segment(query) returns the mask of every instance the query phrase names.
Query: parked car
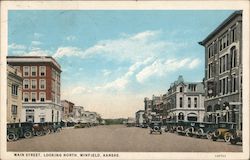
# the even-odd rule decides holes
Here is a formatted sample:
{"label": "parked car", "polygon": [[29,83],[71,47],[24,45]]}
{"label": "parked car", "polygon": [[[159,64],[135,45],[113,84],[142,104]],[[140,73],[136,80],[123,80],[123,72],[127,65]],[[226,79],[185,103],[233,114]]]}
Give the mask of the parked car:
{"label": "parked car", "polygon": [[177,122],[173,121],[167,121],[164,123],[165,127],[164,131],[167,132],[171,132],[172,133],[176,131],[177,126]]}
{"label": "parked car", "polygon": [[236,128],[236,123],[227,122],[227,123],[225,122],[220,123],[218,124],[218,128],[213,132],[212,136],[212,140],[215,141],[219,139],[223,139],[227,142],[230,142],[230,139],[232,135],[232,134],[230,133],[235,132]]}
{"label": "parked car", "polygon": [[242,131],[241,130],[237,130],[237,131],[231,133],[230,143],[234,145],[238,143],[238,142],[242,142]]}
{"label": "parked car", "polygon": [[161,130],[162,124],[162,122],[160,121],[151,121],[150,126],[150,134],[152,134],[154,132],[160,132],[158,133],[162,134],[162,128]]}
{"label": "parked car", "polygon": [[199,125],[195,134],[197,138],[204,138],[211,139],[212,137],[213,132],[218,128],[218,124],[217,124],[210,122],[202,122],[200,123],[199,124]]}
{"label": "parked car", "polygon": [[45,125],[41,123],[34,123],[33,126],[33,131],[34,135],[39,136],[45,135],[48,131],[44,130],[47,128],[43,126]]}
{"label": "parked car", "polygon": [[191,133],[191,129],[193,128],[191,128],[194,124],[194,122],[186,121],[179,121],[177,125],[176,132],[180,135],[189,135],[187,134]]}
{"label": "parked car", "polygon": [[32,123],[24,122],[26,123],[8,123],[7,126],[7,140],[10,141],[14,141],[19,139],[20,138],[31,138],[33,136]]}

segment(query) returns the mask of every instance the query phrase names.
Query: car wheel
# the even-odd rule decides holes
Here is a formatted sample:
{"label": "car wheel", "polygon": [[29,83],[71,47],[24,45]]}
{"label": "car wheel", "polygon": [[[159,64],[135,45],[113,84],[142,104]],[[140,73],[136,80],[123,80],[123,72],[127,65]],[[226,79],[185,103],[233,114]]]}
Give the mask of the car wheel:
{"label": "car wheel", "polygon": [[24,138],[31,138],[32,136],[32,132],[28,131],[27,130],[24,134]]}
{"label": "car wheel", "polygon": [[47,135],[51,133],[49,129],[48,128],[45,132],[46,136]]}
{"label": "car wheel", "polygon": [[211,140],[212,138],[212,133],[210,132],[208,132],[206,136],[207,136],[207,139]]}
{"label": "car wheel", "polygon": [[234,145],[238,143],[237,142],[235,139],[231,139],[230,142],[230,143]]}
{"label": "car wheel", "polygon": [[217,141],[217,138],[213,136],[212,135],[212,140],[215,141]]}
{"label": "car wheel", "polygon": [[11,142],[11,141],[15,141],[16,139],[16,135],[13,133],[9,133],[7,136],[7,140]]}
{"label": "car wheel", "polygon": [[224,137],[225,142],[230,142],[231,136],[231,134],[230,133],[226,133]]}
{"label": "car wheel", "polygon": [[36,131],[36,135],[38,136],[42,136],[43,134],[43,132],[41,131]]}

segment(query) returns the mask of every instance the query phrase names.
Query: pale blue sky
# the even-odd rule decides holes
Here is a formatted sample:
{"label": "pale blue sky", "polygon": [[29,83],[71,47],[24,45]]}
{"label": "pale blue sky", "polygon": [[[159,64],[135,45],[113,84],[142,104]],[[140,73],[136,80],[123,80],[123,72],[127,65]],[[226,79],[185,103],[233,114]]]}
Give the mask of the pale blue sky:
{"label": "pale blue sky", "polygon": [[37,11],[9,11],[8,19],[9,21],[8,31],[9,35],[8,41],[9,49],[9,55],[51,55],[60,63],[63,71],[61,76],[62,82],[62,99],[67,99],[73,102],[77,105],[82,105],[88,110],[93,110],[99,112],[104,117],[124,117],[133,116],[136,111],[143,108],[143,97],[150,97],[153,95],[164,94],[167,90],[172,82],[182,75],[186,81],[201,81],[204,76],[204,48],[197,43],[202,40],[234,11],[224,10],[209,11],[153,10],[145,10],[137,11],[129,10],[117,11],[106,10],[58,11]]}

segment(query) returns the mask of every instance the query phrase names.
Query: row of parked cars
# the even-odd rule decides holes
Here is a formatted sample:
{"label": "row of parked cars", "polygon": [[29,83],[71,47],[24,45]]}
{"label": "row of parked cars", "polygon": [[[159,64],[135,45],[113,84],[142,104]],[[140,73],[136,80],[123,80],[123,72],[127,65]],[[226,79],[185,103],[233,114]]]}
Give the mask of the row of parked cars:
{"label": "row of parked cars", "polygon": [[74,128],[87,128],[91,127],[96,126],[99,124],[97,123],[78,123],[74,125]]}
{"label": "row of parked cars", "polygon": [[159,132],[161,135],[163,127],[165,132],[167,132],[176,133],[180,135],[183,135],[191,137],[202,138],[206,138],[215,141],[219,139],[224,139],[225,142],[230,142],[231,144],[235,144],[239,142],[242,142],[242,131],[236,130],[236,123],[223,122],[215,124],[216,123],[206,122],[191,122],[187,121],[171,122],[172,121],[163,123],[159,121],[152,121],[149,126],[150,126],[150,135],[154,132]]}
{"label": "row of parked cars", "polygon": [[62,126],[60,122],[55,122],[37,123],[25,122],[23,123],[8,123],[7,126],[7,141],[15,141],[21,138],[30,138],[34,136],[41,136],[46,135],[52,133],[60,132],[62,128]]}

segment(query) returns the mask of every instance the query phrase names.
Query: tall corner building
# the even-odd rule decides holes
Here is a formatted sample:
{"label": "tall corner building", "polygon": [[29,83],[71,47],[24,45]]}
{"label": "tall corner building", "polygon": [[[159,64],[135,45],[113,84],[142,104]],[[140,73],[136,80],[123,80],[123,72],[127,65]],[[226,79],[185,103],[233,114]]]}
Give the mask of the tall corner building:
{"label": "tall corner building", "polygon": [[205,76],[204,80],[205,88],[205,120],[209,122],[213,122],[217,123],[222,122],[235,122],[238,129],[242,129],[242,11],[236,11],[226,19],[212,32],[202,41],[198,43],[205,47]]}
{"label": "tall corner building", "polygon": [[21,120],[23,122],[32,122],[36,123],[45,122],[61,122],[61,110],[62,110],[60,98],[60,83],[61,85],[60,79],[61,69],[60,65],[56,61],[56,60],[49,56],[7,56],[7,64],[11,65],[20,70],[23,78],[22,95],[23,95],[22,100],[23,105],[22,109]]}

